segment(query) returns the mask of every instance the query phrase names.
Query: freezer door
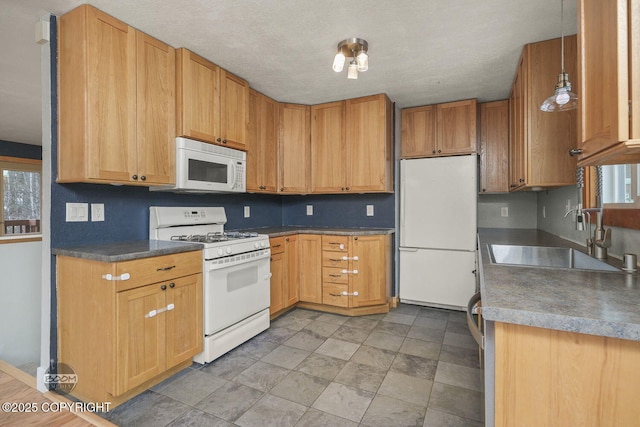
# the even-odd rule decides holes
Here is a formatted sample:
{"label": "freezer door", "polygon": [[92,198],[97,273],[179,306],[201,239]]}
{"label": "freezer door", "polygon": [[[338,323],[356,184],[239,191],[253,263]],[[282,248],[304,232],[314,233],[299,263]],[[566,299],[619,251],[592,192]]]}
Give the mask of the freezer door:
{"label": "freezer door", "polygon": [[466,305],[475,291],[475,252],[438,250],[431,250],[408,248],[400,248],[400,260],[399,295],[401,302],[450,307],[460,309],[466,309]]}
{"label": "freezer door", "polygon": [[463,250],[474,251],[476,246],[477,220],[477,159],[475,155],[465,156],[401,160],[401,171],[400,246],[405,247]]}

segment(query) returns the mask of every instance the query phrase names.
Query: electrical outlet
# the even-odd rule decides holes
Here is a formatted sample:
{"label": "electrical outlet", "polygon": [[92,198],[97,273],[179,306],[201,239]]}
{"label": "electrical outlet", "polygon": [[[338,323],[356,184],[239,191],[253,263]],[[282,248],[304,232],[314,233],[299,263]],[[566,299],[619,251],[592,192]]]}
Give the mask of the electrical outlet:
{"label": "electrical outlet", "polygon": [[104,204],[102,203],[92,203],[91,206],[91,221],[94,222],[101,222],[105,221]]}
{"label": "electrical outlet", "polygon": [[66,203],[66,222],[84,222],[88,221],[88,203]]}
{"label": "electrical outlet", "polygon": [[366,205],[366,216],[374,216],[374,205]]}
{"label": "electrical outlet", "polygon": [[506,217],[510,216],[508,214],[508,207],[502,207],[501,210],[501,215],[502,217]]}
{"label": "electrical outlet", "polygon": [[308,216],[312,216],[313,214],[313,205],[307,205],[306,208],[306,215]]}
{"label": "electrical outlet", "polygon": [[250,216],[250,206],[244,206],[244,218],[249,218]]}

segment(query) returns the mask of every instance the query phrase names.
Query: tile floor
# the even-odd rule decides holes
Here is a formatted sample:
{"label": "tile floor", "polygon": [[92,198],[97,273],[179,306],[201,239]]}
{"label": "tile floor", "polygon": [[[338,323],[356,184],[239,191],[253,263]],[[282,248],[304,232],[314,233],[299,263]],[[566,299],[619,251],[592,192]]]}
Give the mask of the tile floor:
{"label": "tile floor", "polygon": [[295,309],[272,322],[271,328],[208,365],[195,364],[103,416],[119,426],[278,426],[482,426],[483,399],[482,372],[479,367],[477,346],[468,331],[464,313],[402,304],[390,313],[353,318],[301,309]]}

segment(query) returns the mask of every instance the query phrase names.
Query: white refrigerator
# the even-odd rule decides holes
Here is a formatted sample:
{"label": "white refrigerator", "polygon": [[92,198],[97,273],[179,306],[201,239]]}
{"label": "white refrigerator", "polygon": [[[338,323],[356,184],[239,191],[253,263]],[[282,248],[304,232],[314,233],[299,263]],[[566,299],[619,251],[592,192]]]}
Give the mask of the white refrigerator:
{"label": "white refrigerator", "polygon": [[477,183],[477,155],[401,160],[400,203],[399,291],[400,302],[464,310],[476,287]]}

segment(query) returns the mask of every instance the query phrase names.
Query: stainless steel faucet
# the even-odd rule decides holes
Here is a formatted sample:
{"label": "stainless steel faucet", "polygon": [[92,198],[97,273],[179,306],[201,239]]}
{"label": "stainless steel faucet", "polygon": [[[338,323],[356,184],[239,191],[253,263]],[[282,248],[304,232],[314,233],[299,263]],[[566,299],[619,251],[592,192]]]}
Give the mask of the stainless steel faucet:
{"label": "stainless steel faucet", "polygon": [[[610,248],[612,243],[611,238],[611,229],[605,229],[603,223],[603,208],[590,208],[582,210],[587,213],[594,212],[596,213],[596,227],[593,234],[592,246],[593,248],[593,256],[597,259],[604,260],[608,258],[607,249]],[[591,224],[591,218],[589,214],[589,220]],[[587,247],[589,243],[587,239]]]}

